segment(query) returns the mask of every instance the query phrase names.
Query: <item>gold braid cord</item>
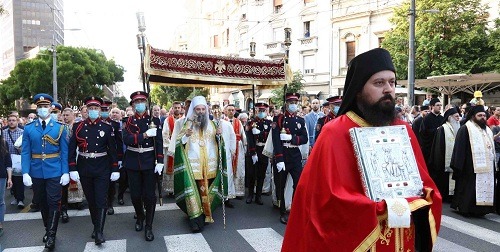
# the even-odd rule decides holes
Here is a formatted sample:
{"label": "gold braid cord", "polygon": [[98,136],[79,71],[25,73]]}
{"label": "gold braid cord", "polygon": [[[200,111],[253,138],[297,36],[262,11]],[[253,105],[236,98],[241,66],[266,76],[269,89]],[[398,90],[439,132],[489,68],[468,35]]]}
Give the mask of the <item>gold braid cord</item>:
{"label": "gold braid cord", "polygon": [[62,136],[62,131],[63,133],[64,128],[65,127],[61,126],[59,131],[57,139],[52,138],[49,134],[48,136],[47,134],[42,137],[42,139],[48,142],[53,145],[58,146],[59,144],[60,137]]}

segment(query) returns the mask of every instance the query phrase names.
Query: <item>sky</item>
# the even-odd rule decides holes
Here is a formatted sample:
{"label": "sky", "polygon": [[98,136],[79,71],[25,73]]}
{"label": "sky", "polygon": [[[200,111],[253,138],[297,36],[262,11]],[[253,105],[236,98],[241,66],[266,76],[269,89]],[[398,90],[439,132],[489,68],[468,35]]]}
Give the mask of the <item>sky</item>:
{"label": "sky", "polygon": [[[125,67],[124,82],[118,83],[119,88],[127,99],[132,92],[142,90],[142,83],[140,79],[140,56],[136,38],[138,33],[136,12],[143,12],[145,17],[147,42],[154,47],[162,49],[169,49],[175,30],[185,22],[185,12],[179,0],[142,0],[138,1],[126,0],[88,0],[84,1],[64,0],[65,34],[65,46],[94,48],[102,51],[108,59],[114,59],[117,64]],[[74,31],[67,29],[81,29]]]}

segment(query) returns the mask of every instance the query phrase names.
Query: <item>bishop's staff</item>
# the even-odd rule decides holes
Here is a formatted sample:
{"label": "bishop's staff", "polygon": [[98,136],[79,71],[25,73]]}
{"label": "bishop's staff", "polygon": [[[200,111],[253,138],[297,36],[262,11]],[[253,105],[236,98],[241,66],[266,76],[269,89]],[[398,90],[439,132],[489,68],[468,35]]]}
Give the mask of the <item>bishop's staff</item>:
{"label": "bishop's staff", "polygon": [[[221,176],[221,187],[222,203],[223,219],[224,229],[226,229],[226,220],[225,205],[225,201],[226,197],[224,194],[224,175],[222,163],[222,149],[221,144],[222,140],[221,138],[221,134],[217,133],[216,138],[218,146],[218,166]],[[215,109],[214,112],[214,119],[216,119],[216,127],[218,131],[220,128],[220,113],[219,109]]]}

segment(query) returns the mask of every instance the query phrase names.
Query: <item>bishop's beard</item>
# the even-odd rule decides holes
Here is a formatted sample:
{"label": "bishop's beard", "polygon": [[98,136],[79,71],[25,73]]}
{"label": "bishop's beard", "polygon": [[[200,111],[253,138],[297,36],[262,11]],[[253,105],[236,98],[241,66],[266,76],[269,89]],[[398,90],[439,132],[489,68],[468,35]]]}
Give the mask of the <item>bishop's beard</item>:
{"label": "bishop's beard", "polygon": [[460,127],[460,122],[455,120],[454,118],[450,116],[448,120],[448,121],[452,127],[454,136],[456,136],[457,133]]}
{"label": "bishop's beard", "polygon": [[200,113],[198,114],[197,114],[196,118],[197,124],[200,129],[204,129],[206,127],[207,123],[207,118],[205,114],[204,113]]}
{"label": "bishop's beard", "polygon": [[475,116],[473,116],[472,119],[472,121],[476,123],[481,129],[486,129],[487,123],[486,125],[486,120],[484,118],[478,119],[477,120]]}
{"label": "bishop's beard", "polygon": [[[375,103],[370,105],[365,97],[361,96],[358,103],[358,107],[363,114],[364,119],[370,124],[374,126],[386,126],[391,124],[394,120],[396,116],[395,107],[395,100],[390,94],[386,94]],[[389,100],[389,102],[386,101]]]}

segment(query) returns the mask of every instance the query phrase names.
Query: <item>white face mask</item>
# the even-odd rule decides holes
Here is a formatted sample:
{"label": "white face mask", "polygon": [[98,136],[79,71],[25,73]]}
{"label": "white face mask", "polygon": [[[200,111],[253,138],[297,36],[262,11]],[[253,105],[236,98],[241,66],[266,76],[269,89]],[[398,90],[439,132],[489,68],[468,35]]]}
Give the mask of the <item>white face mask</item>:
{"label": "white face mask", "polygon": [[49,114],[49,108],[37,108],[37,113],[40,118],[43,119],[47,118]]}

